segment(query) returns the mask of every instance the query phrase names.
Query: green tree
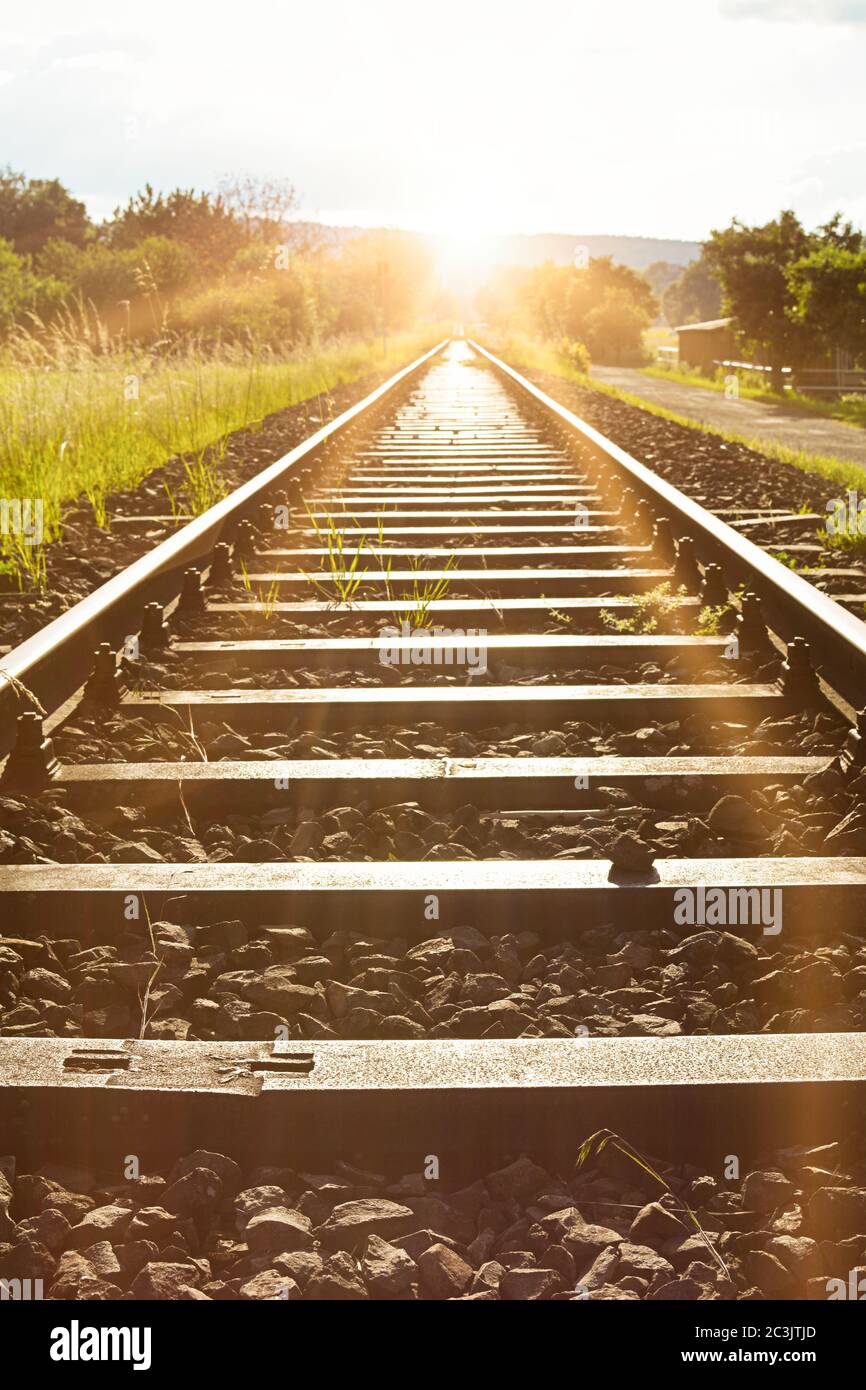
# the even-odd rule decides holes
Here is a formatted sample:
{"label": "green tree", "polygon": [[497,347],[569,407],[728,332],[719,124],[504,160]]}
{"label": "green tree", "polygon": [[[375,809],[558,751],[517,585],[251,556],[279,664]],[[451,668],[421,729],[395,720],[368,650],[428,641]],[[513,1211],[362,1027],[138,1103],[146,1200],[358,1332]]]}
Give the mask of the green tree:
{"label": "green tree", "polygon": [[617,364],[632,362],[641,359],[643,332],[649,322],[647,312],[628,291],[622,288],[610,288],[605,290],[602,300],[587,313],[584,323],[583,337],[593,360]]}
{"label": "green tree", "polygon": [[817,244],[816,237],[806,232],[793,212],[788,210],[763,226],[748,227],[736,219],[723,231],[714,230],[704,246],[704,256],[709,267],[722,286],[724,308],[735,319],[735,328],[748,345],[748,349],[772,367],[774,384],[780,391],[783,383],[782,366],[798,366],[814,343],[808,327],[794,315],[795,299],[789,283],[788,272],[793,263],[808,255]]}
{"label": "green tree", "polygon": [[836,345],[860,359],[866,358],[866,247],[861,236],[859,248],[832,242],[826,243],[795,262],[788,270],[788,285],[794,301],[791,316],[812,338],[828,346]]}
{"label": "green tree", "polygon": [[7,332],[24,309],[28,307],[33,297],[32,276],[28,270],[26,262],[17,254],[8,240],[0,238],[0,330]]}
{"label": "green tree", "polygon": [[90,226],[84,204],[75,199],[58,180],[32,180],[8,167],[0,171],[0,236],[6,239],[20,256],[36,254],[52,237],[60,237],[75,245],[84,245]]}
{"label": "green tree", "polygon": [[647,281],[631,268],[614,263],[609,257],[592,258],[586,268],[553,265],[550,261],[534,269],[516,284],[516,297],[523,317],[529,328],[547,338],[580,342],[587,345],[593,360],[619,362],[639,359],[642,351],[642,333],[658,313],[657,302]]}
{"label": "green tree", "polygon": [[671,326],[717,319],[722,313],[722,293],[720,284],[713,274],[704,255],[689,263],[675,281],[667,287],[663,294],[662,305],[666,319]]}
{"label": "green tree", "polygon": [[650,286],[654,294],[661,299],[668,287],[679,279],[684,269],[681,264],[660,260],[652,263],[643,270],[642,274]]}
{"label": "green tree", "polygon": [[220,196],[193,190],[176,189],[168,194],[156,193],[148,183],[144,190],[130,198],[125,208],[116,209],[112,219],[102,227],[107,244],[116,249],[130,249],[148,238],[159,237],[182,243],[194,253],[202,278],[224,270],[236,253],[251,238],[252,230]]}

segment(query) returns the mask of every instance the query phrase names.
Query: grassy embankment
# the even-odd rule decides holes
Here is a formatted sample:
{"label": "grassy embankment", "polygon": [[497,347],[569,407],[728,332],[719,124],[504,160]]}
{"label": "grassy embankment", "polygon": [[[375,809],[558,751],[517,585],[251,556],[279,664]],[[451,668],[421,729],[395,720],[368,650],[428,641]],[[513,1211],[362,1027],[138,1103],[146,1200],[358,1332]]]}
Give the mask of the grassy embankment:
{"label": "grassy embankment", "polygon": [[[728,442],[742,444],[764,455],[838,486],[841,494],[850,490],[861,493],[866,489],[866,473],[861,465],[837,457],[815,454],[740,433],[720,430],[593,379],[570,366],[558,352],[555,346],[521,334],[511,334],[488,346],[517,369],[540,371],[563,378],[585,388],[614,398],[681,426],[714,436]],[[827,535],[823,529],[817,533],[828,547],[848,552],[866,553],[866,536],[854,534]]]}
{"label": "grassy embankment", "polygon": [[[823,416],[855,427],[866,428],[866,397],[851,395],[838,400],[821,399],[791,390],[781,394],[770,389],[762,375],[755,372],[742,371],[737,373],[739,397],[793,408],[806,414]],[[714,377],[708,377],[686,365],[658,362],[640,369],[643,375],[683,385],[721,392],[725,392],[725,377],[730,374],[720,367]]]}
{"label": "grassy embankment", "polygon": [[[316,397],[371,373],[386,375],[411,361],[444,335],[440,329],[394,334],[383,352],[382,341],[343,340],[285,354],[229,349],[204,355],[193,347],[162,357],[141,349],[58,336],[52,343],[22,337],[0,357],[0,499],[7,501],[5,525],[0,530],[0,587],[37,585],[44,579],[44,544],[63,538],[63,507],[78,498],[86,498],[99,525],[108,526],[107,500],[113,492],[135,487],[151,472],[176,456],[183,456],[186,478],[180,494],[167,496],[166,507],[196,516],[225,494],[218,464],[232,432],[258,426],[268,414]],[[31,544],[9,521],[9,504],[28,502],[42,502],[42,544]],[[328,418],[328,402],[320,401],[322,421]]]}

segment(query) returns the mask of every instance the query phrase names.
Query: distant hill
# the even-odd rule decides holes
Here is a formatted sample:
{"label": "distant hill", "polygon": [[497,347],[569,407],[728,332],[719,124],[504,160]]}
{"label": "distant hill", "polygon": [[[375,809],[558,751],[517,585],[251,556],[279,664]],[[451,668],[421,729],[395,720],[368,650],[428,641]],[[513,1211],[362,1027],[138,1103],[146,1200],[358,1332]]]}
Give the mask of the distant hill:
{"label": "distant hill", "polygon": [[534,265],[549,260],[561,264],[572,263],[577,247],[585,246],[590,257],[609,256],[615,261],[641,271],[654,262],[663,261],[683,266],[700,256],[700,244],[692,241],[629,236],[552,234],[514,235],[491,239],[495,246],[495,260],[511,264]]}
{"label": "distant hill", "polygon": [[[692,241],[631,236],[541,233],[527,235],[519,234],[485,238],[475,253],[478,260],[493,263],[532,266],[548,260],[562,264],[572,263],[577,247],[586,247],[589,257],[608,256],[639,271],[658,261],[684,266],[700,256],[700,243]],[[308,234],[316,235],[324,244],[336,247],[346,241],[378,229],[334,226],[320,223],[303,222],[294,224]],[[427,238],[435,246],[447,239],[436,236]]]}

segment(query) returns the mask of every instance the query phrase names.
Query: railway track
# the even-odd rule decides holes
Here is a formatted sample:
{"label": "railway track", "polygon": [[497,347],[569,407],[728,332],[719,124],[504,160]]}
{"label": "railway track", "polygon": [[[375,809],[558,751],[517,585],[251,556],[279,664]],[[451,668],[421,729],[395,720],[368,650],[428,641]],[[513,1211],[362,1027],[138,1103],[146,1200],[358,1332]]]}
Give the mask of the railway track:
{"label": "railway track", "polygon": [[[48,1163],[118,1174],[131,1153],[149,1173],[196,1149],[297,1172],[339,1172],[359,1203],[385,1191],[377,1174],[407,1173],[401,1232],[436,1226],[428,1194],[494,1173],[516,1173],[511,1200],[538,1198],[523,1153],[552,1173],[566,1172],[581,1139],[604,1126],[688,1173],[742,1154],[743,1172],[769,1152],[850,1134],[866,1083],[862,934],[866,865],[859,844],[866,626],[742,534],[663,481],[477,346],[455,340],[438,348],[0,661],[3,859],[0,869],[0,1119],[7,1148],[28,1172]],[[512,1297],[568,1296],[600,1250],[563,1235],[571,1262],[548,1281],[516,1278]],[[423,1291],[496,1296],[492,1286],[449,1281],[413,1235]],[[675,1276],[637,1264],[622,1296],[648,1296]],[[477,1276],[481,1247],[443,1231]],[[362,1235],[397,1229],[384,1213]],[[342,1297],[336,1272],[319,1297]],[[213,1296],[234,1296],[248,1269]]]}

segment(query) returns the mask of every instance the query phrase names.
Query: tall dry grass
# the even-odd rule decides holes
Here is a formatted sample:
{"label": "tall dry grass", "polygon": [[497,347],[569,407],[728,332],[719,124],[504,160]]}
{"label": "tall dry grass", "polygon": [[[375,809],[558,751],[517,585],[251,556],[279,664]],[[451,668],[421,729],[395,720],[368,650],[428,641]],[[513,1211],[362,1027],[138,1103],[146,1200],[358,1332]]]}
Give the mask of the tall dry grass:
{"label": "tall dry grass", "polygon": [[[63,510],[72,500],[86,498],[100,527],[109,525],[108,500],[113,492],[133,488],[168,459],[181,455],[187,472],[184,488],[169,504],[188,515],[197,515],[225,494],[219,463],[232,432],[258,425],[268,414],[318,396],[369,373],[387,373],[412,360],[442,335],[436,328],[393,335],[384,350],[381,340],[337,340],[280,354],[266,347],[228,345],[206,352],[193,340],[178,342],[164,336],[146,348],[111,338],[93,312],[70,311],[54,325],[19,329],[0,351],[0,500],[7,503],[0,515],[0,577],[23,588],[45,582],[44,546],[63,537]],[[40,544],[11,525],[15,503],[42,503]]]}

